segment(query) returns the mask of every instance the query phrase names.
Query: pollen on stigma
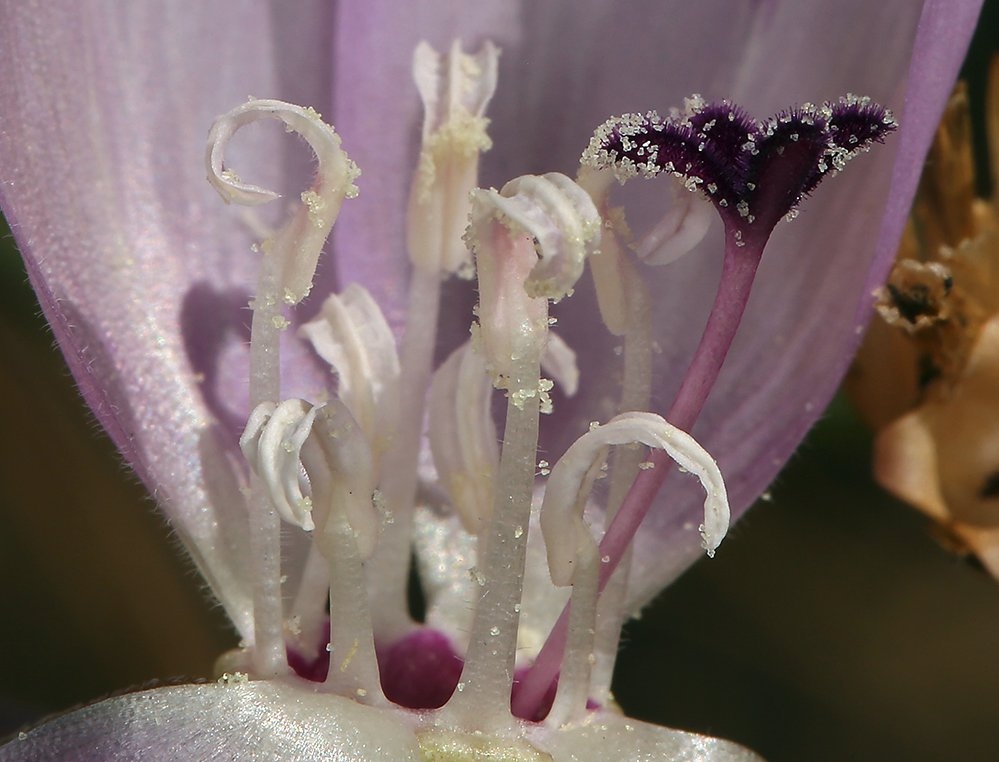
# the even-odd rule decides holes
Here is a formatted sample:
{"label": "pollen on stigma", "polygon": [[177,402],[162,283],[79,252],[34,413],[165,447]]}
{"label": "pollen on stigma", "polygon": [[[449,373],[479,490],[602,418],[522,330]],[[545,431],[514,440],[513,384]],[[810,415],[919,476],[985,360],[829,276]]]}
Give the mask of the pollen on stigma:
{"label": "pollen on stigma", "polygon": [[[294,322],[288,308],[308,295],[321,248],[360,172],[315,111],[276,101],[251,101],[217,120],[206,153],[210,180],[226,201],[252,206],[277,198],[271,191],[243,183],[222,161],[226,143],[244,124],[277,118],[309,143],[319,161],[315,179],[287,224],[263,243],[251,338],[250,413],[240,444],[250,471],[248,505],[254,572],[254,640],[236,661],[252,678],[282,680],[372,706],[416,711],[401,716],[419,730],[425,759],[546,759],[543,742],[524,744],[533,721],[554,729],[583,723],[594,709],[611,707],[610,678],[623,612],[618,605],[626,581],[607,587],[652,499],[632,494],[644,482],[675,470],[693,473],[704,488],[703,547],[712,555],[728,528],[728,500],[718,464],[689,435],[740,319],[704,330],[714,366],[695,355],[677,401],[664,416],[650,410],[651,340],[647,294],[638,269],[694,247],[705,226],[698,208],[662,224],[645,241],[633,239],[622,212],[608,204],[609,181],[668,172],[707,196],[722,218],[727,234],[726,260],[736,248],[760,256],[770,232],[823,178],[895,127],[889,113],[867,100],[849,96],[835,104],[795,109],[758,124],[736,106],[692,100],[665,120],[653,112],[610,120],[598,129],[583,156],[578,181],[559,173],[518,177],[499,190],[478,188],[478,156],[491,147],[486,111],[497,84],[498,49],[488,42],[472,55],[456,44],[443,56],[422,42],[414,54],[413,75],[426,114],[405,223],[410,264],[409,321],[401,338],[393,335],[377,303],[356,283],[329,297],[298,333],[331,368],[330,389],[311,401],[282,394],[279,332]],[[586,382],[548,312],[550,303],[570,297],[589,266],[609,332],[624,337],[623,367],[618,414],[584,432],[552,467],[538,468],[540,414],[552,412],[551,391],[557,382],[567,395]],[[451,316],[470,330],[470,339],[434,368],[441,282],[451,277],[476,277],[479,300],[475,315]],[[425,622],[413,621],[407,605],[408,565],[415,542],[429,605]],[[305,562],[292,570],[281,551],[281,521],[311,540]],[[507,411],[501,437],[491,412],[496,391],[506,397]],[[603,504],[589,496],[592,484],[605,473],[611,486]],[[747,299],[752,271],[727,295]],[[613,536],[615,515],[632,523]],[[607,462],[607,447],[628,445]],[[572,612],[555,621],[571,596]]]}

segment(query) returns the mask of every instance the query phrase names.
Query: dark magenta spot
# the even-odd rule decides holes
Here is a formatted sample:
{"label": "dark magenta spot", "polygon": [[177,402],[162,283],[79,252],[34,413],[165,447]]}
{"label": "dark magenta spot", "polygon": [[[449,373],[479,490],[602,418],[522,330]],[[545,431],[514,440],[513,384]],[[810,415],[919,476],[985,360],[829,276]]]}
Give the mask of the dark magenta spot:
{"label": "dark magenta spot", "polygon": [[[388,699],[401,706],[414,709],[431,709],[443,706],[456,688],[463,664],[461,657],[454,651],[449,640],[444,634],[429,628],[421,628],[389,645],[375,645],[383,691]],[[327,639],[319,646],[317,658],[309,658],[290,648],[287,652],[289,666],[301,677],[316,682],[324,682],[329,668],[330,654],[326,649]]]}
{"label": "dark magenta spot", "polygon": [[[388,646],[380,645],[376,647],[382,687],[386,697],[394,703],[410,709],[436,709],[445,705],[456,689],[463,666],[463,659],[454,649],[449,638],[439,631],[429,628],[420,628]],[[298,676],[316,682],[322,682],[326,679],[330,658],[324,643],[319,649],[319,656],[310,659],[289,648],[287,653],[289,664]],[[545,718],[553,705],[557,687],[557,681],[550,686],[541,703],[532,715],[521,719],[538,722]],[[512,690],[512,697],[516,695],[527,667],[516,670]],[[588,701],[587,708],[596,709],[599,705]]]}
{"label": "dark magenta spot", "polygon": [[434,709],[443,706],[454,692],[460,677],[464,661],[453,649],[449,638],[437,631],[429,628],[422,628],[411,633],[387,647],[377,649],[383,691],[388,699],[401,706],[414,709]]}
{"label": "dark magenta spot", "polygon": [[[314,682],[321,682],[325,681],[329,668],[330,656],[326,648],[329,639],[322,643],[317,656],[312,659],[289,647],[286,651],[289,665],[298,676]],[[328,624],[324,629],[327,633],[328,638]]]}

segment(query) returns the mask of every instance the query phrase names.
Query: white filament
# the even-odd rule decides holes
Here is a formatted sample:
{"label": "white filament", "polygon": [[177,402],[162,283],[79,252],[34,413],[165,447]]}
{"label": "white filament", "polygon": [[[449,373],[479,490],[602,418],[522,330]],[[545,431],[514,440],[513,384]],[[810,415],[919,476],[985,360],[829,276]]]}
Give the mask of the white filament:
{"label": "white filament", "polygon": [[[344,152],[333,128],[323,123],[315,111],[277,101],[252,100],[218,118],[210,130],[205,158],[209,181],[225,201],[252,207],[278,198],[276,194],[258,186],[242,182],[233,171],[224,167],[224,153],[230,139],[243,126],[267,118],[278,119],[308,142],[319,162],[313,186],[301,194],[302,206],[274,236],[261,242],[263,257],[260,267],[251,327],[249,391],[251,408],[280,400],[280,333],[289,323],[282,313],[282,304],[296,304],[310,291],[319,254],[338,214],[344,198],[357,194],[353,181],[360,173]],[[258,477],[253,479],[248,500],[251,555],[254,568],[254,669],[260,676],[275,676],[288,669],[282,634],[283,600],[281,578],[280,519]]]}
{"label": "white filament", "polygon": [[330,590],[330,663],[325,686],[329,690],[365,703],[384,704],[385,700],[381,691],[363,563],[373,552],[377,538],[378,518],[373,499],[375,476],[370,450],[364,435],[343,403],[335,401],[316,409],[311,435],[302,451],[302,464],[311,479],[317,515],[314,543],[329,564]]}

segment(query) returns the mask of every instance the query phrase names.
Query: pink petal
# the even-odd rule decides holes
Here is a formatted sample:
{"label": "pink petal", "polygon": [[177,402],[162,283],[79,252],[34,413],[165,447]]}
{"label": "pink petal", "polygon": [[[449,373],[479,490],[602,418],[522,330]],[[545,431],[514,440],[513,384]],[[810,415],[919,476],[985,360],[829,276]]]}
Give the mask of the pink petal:
{"label": "pink petal", "polygon": [[[728,95],[761,118],[783,105],[825,99],[850,91],[868,95],[901,111],[904,93],[909,93],[899,136],[852,163],[841,176],[827,181],[803,207],[800,219],[779,226],[765,255],[748,313],[719,381],[694,432],[722,464],[734,509],[741,512],[766,487],[830,399],[858,342],[869,314],[871,289],[885,277],[909,205],[925,152],[971,35],[980,3],[927,3],[907,89],[905,83],[919,9],[908,3],[760,4]],[[717,229],[697,253],[671,267],[645,270],[657,300],[657,331],[662,353],[657,360],[658,404],[668,406],[704,321],[716,281],[721,249]],[[678,476],[670,480],[639,544],[631,595],[636,603],[653,595],[701,554],[697,529],[700,506],[696,487]],[[581,355],[582,379],[576,428],[583,426],[604,389],[587,387],[587,369],[600,361],[591,354]],[[559,324],[570,346],[593,348],[593,331],[569,332],[575,321],[562,313]],[[709,99],[725,93],[705,90]],[[893,160],[897,168],[891,188]]]}
{"label": "pink petal", "polygon": [[[0,95],[5,107],[0,139],[0,201],[27,262],[32,283],[87,402],[154,495],[240,631],[251,632],[249,592],[244,570],[246,522],[227,454],[234,443],[232,428],[212,423],[227,416],[223,369],[213,364],[224,351],[240,356],[245,303],[255,268],[251,233],[225,208],[204,179],[203,152],[211,120],[254,93],[313,102],[321,110],[325,64],[317,64],[331,25],[320,1],[299,17],[277,19],[268,5],[231,7],[217,2],[122,3],[93,1],[67,5],[5,4],[0,25]],[[277,183],[308,164],[309,157],[289,156],[280,130],[246,139],[232,157],[233,163],[260,171],[262,183]],[[274,49],[284,51],[280,68],[273,62]],[[251,159],[258,154],[271,157],[264,167]]]}
{"label": "pink petal", "polygon": [[[405,18],[393,2],[296,5],[296,14],[219,3],[119,4],[92,0],[72,12],[10,3],[0,19],[0,93],[6,106],[0,138],[0,196],[51,324],[90,405],[160,502],[242,633],[249,633],[250,606],[241,560],[245,528],[227,455],[239,417],[227,404],[239,384],[241,306],[254,271],[250,234],[214,198],[200,167],[206,129],[214,117],[251,94],[310,103],[335,123],[362,170],[360,198],[346,208],[336,235],[339,276],[371,287],[396,327],[401,323],[403,214],[420,118],[408,68],[414,44],[423,35],[440,47],[460,32],[472,47],[487,33],[505,48],[492,132],[497,147],[486,157],[486,183],[498,184],[524,171],[573,170],[590,131],[610,113],[676,105],[689,92],[736,99],[759,117],[796,102],[832,98],[852,89],[898,107],[918,9],[909,0],[875,3],[860,0],[733,3],[713,0],[664,6],[657,0],[624,4],[599,0],[479,5],[459,16],[459,3],[408,3]],[[929,1],[927,17],[951,31],[925,37],[912,79],[914,121],[889,148],[862,158],[808,201],[801,220],[778,231],[764,263],[746,326],[696,433],[722,460],[736,506],[745,506],[773,476],[829,398],[857,337],[854,306],[881,272],[866,280],[888,191],[889,164],[895,151],[914,168],[919,162],[977,13],[978,0]],[[696,256],[649,273],[658,297],[660,405],[667,404],[705,317],[720,258],[717,236]],[[599,372],[614,341],[594,342],[595,307],[582,290],[562,312],[563,335],[581,354],[583,385],[576,399],[560,408],[560,428],[548,446],[554,455],[598,413],[611,389]],[[657,589],[697,555],[696,525],[678,540],[665,541],[671,527],[684,525],[697,503],[673,481],[669,509],[654,516],[651,556],[640,558],[639,596]],[[296,192],[309,160],[268,133],[248,137],[231,163],[254,170],[253,156],[268,156],[256,180]],[[900,173],[877,263],[883,271],[910,194]],[[320,379],[303,363],[297,374],[307,387]],[[934,77],[930,62],[949,49]],[[330,290],[329,268],[316,296]]]}

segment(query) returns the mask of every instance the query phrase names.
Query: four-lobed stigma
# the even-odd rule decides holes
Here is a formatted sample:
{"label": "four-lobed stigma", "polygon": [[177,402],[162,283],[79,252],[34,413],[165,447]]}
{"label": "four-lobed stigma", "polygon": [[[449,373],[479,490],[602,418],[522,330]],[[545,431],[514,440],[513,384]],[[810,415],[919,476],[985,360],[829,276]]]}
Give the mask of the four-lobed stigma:
{"label": "four-lobed stigma", "polygon": [[637,175],[652,177],[666,172],[681,180],[689,191],[700,191],[715,205],[727,228],[737,231],[740,239],[767,237],[780,218],[794,213],[802,200],[826,177],[842,169],[848,160],[883,139],[898,126],[891,112],[868,98],[851,95],[817,106],[807,104],[784,111],[764,121],[753,120],[742,108],[724,101],[708,103],[696,94],[687,100],[684,111],[674,110],[667,118],[653,112],[611,118],[597,129],[583,157],[583,164],[594,169],[611,169],[621,183]]}

